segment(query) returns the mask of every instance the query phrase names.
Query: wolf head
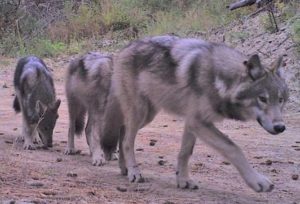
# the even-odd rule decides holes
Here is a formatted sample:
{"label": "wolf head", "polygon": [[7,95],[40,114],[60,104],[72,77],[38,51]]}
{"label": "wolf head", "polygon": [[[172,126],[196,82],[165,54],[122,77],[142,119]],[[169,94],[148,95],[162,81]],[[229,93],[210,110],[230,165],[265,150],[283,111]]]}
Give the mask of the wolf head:
{"label": "wolf head", "polygon": [[44,105],[41,101],[37,101],[36,106],[36,110],[40,117],[37,129],[40,137],[44,145],[48,147],[52,147],[53,130],[55,126],[57,118],[58,118],[58,109],[60,105],[61,102],[59,98],[55,103],[48,106]]}
{"label": "wolf head", "polygon": [[244,62],[244,64],[247,68],[248,74],[252,81],[249,87],[245,90],[239,94],[239,98],[248,99],[252,99],[252,103],[251,107],[254,114],[259,124],[267,131],[272,134],[278,134],[282,132],[286,129],[284,122],[282,118],[282,113],[284,105],[288,99],[288,90],[287,86],[283,77],[282,68],[282,56],[269,68],[265,68],[261,63],[258,55],[254,55],[249,58],[249,60]]}

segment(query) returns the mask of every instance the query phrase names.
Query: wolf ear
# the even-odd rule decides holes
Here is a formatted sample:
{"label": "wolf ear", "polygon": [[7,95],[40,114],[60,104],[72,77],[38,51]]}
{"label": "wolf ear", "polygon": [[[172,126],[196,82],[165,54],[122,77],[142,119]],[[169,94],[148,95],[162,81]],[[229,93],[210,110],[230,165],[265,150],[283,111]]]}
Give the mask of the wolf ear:
{"label": "wolf ear", "polygon": [[58,110],[59,107],[61,103],[61,100],[59,99],[57,99],[53,107],[54,110]]}
{"label": "wolf ear", "polygon": [[266,72],[262,66],[258,55],[254,54],[256,55],[252,55],[248,61],[244,61],[244,65],[247,67],[248,74],[251,78],[254,81],[264,76]]}
{"label": "wolf ear", "polygon": [[47,108],[39,99],[36,103],[36,107],[35,107],[37,114],[38,112],[39,117],[41,117],[43,115]]}
{"label": "wolf ear", "polygon": [[283,63],[283,57],[281,56],[272,64],[271,69],[271,71],[275,74],[276,74],[280,77],[284,79],[284,75],[282,67]]}

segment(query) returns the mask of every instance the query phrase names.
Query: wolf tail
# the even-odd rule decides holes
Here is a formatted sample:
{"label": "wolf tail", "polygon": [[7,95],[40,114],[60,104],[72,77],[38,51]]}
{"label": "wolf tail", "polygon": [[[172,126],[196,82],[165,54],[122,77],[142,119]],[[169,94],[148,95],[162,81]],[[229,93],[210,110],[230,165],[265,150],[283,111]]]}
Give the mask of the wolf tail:
{"label": "wolf tail", "polygon": [[77,115],[75,119],[75,134],[77,135],[81,135],[82,132],[85,126],[85,121],[86,111],[84,110],[80,110]]}
{"label": "wolf tail", "polygon": [[110,100],[107,104],[105,118],[105,123],[103,131],[103,135],[101,137],[101,145],[107,159],[110,160],[112,155],[116,150],[120,139],[122,139],[123,136],[125,132],[123,122],[123,116],[121,111],[120,106],[116,99],[112,99],[114,100]]}
{"label": "wolf tail", "polygon": [[18,99],[16,95],[13,102],[13,107],[16,113],[19,113],[21,110],[20,104]]}

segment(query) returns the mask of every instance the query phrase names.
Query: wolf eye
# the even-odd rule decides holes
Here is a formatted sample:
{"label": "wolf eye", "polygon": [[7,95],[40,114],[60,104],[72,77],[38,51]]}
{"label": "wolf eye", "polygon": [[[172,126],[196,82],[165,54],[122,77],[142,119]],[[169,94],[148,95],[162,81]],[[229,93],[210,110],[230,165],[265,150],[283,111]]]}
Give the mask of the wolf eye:
{"label": "wolf eye", "polygon": [[279,98],[279,103],[283,103],[284,101],[284,99],[283,98]]}
{"label": "wolf eye", "polygon": [[267,103],[267,98],[263,96],[259,96],[258,98],[260,102],[261,101],[263,103]]}

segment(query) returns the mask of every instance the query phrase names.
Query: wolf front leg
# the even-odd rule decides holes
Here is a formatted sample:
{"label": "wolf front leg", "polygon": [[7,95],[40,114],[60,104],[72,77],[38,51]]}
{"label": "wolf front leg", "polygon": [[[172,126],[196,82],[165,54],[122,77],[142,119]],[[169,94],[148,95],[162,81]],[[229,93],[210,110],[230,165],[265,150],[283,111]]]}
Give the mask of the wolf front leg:
{"label": "wolf front leg", "polygon": [[211,123],[198,122],[193,124],[193,129],[192,127],[193,132],[197,133],[197,136],[202,140],[218,151],[234,165],[240,173],[245,181],[254,191],[259,192],[270,192],[274,187],[270,180],[263,175],[259,174],[256,170],[251,167],[240,148],[231,140],[225,135],[221,132]]}
{"label": "wolf front leg", "polygon": [[191,155],[192,155],[194,146],[196,141],[196,137],[190,132],[189,132],[187,127],[185,127],[184,132],[182,139],[181,147],[180,152],[178,156],[178,161],[176,175],[177,181],[177,185],[179,188],[194,189],[198,189],[198,186],[190,179],[189,175],[188,166],[188,162]]}
{"label": "wolf front leg", "polygon": [[68,136],[67,146],[65,150],[64,154],[68,155],[72,155],[76,153],[75,146],[74,136],[75,134],[75,121],[74,116],[68,116],[70,117],[69,121],[69,125]]}
{"label": "wolf front leg", "polygon": [[24,143],[23,148],[26,150],[35,150],[36,148],[36,147],[33,143],[33,138],[35,134],[36,130],[36,128],[37,124],[29,124],[27,120],[26,121],[25,116],[23,116],[23,121],[22,134],[24,138]]}

